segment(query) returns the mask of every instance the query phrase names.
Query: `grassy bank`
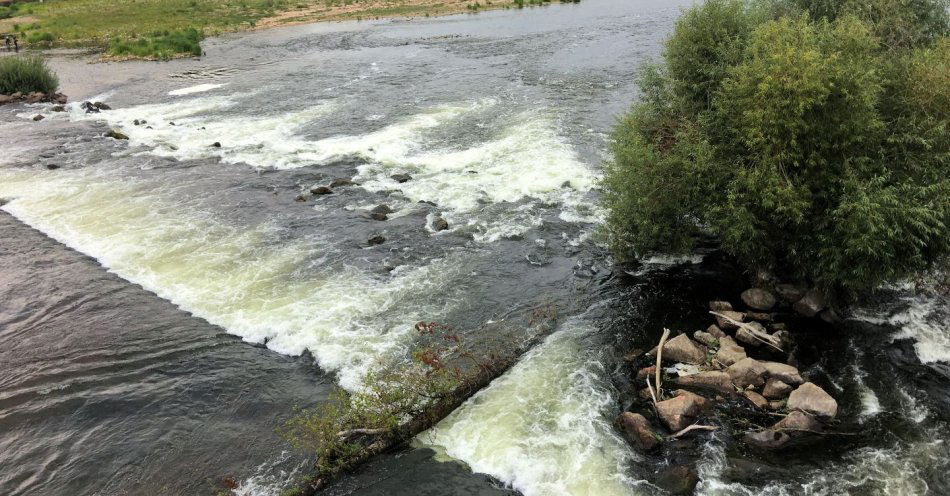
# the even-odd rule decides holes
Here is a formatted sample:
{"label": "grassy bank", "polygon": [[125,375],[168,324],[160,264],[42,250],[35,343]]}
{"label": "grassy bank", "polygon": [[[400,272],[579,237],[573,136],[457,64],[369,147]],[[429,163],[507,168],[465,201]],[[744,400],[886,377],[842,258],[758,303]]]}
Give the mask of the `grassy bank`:
{"label": "grassy bank", "polygon": [[[189,43],[179,43],[181,36],[169,43],[154,39],[192,29],[207,36],[228,32],[330,20],[358,20],[391,17],[433,16],[501,8],[518,8],[545,5],[553,0],[262,0],[48,0],[42,3],[22,1],[3,11],[7,18],[0,17],[0,33],[17,33],[21,40],[33,47],[93,47],[110,50],[110,54],[123,58],[167,58],[170,49],[181,48],[174,53],[185,56],[197,54]],[[113,50],[117,41],[124,44],[120,54]],[[154,52],[147,52],[148,47],[155,47]],[[580,0],[554,0],[573,2]]]}

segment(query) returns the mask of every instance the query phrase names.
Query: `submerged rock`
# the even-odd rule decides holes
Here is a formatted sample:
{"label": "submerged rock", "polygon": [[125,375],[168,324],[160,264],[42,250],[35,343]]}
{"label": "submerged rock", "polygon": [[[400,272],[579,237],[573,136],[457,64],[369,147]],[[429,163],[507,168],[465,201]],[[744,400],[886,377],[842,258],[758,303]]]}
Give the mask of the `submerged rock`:
{"label": "submerged rock", "polygon": [[384,213],[372,212],[370,214],[370,218],[377,221],[384,221],[388,220],[388,216]]}
{"label": "submerged rock", "polygon": [[316,185],[310,188],[310,192],[315,195],[323,195],[334,194],[333,190],[328,187]]}
{"label": "submerged rock", "polygon": [[666,468],[660,471],[654,481],[655,484],[670,494],[675,495],[689,495],[693,493],[699,481],[698,476],[694,470],[689,467],[680,465]]}
{"label": "submerged rock", "polygon": [[620,415],[619,422],[627,439],[635,446],[642,451],[647,451],[651,450],[661,443],[663,437],[655,431],[649,421],[642,415],[638,413],[625,412]]}
{"label": "submerged rock", "polygon": [[111,110],[111,107],[106,104],[102,102],[96,102],[92,104],[96,109],[101,110]]}
{"label": "submerged rock", "polygon": [[128,140],[129,138],[128,136],[114,129],[106,133],[105,136],[108,137],[118,140]]}
{"label": "submerged rock", "polygon": [[706,332],[708,333],[717,339],[720,339],[728,335],[720,329],[717,325],[713,324],[707,328]]}
{"label": "submerged rock", "polygon": [[[350,186],[354,184],[352,180],[345,178],[337,178],[333,179],[329,185],[330,188],[333,188],[346,186]],[[390,212],[384,212],[387,213],[392,213]]]}
{"label": "submerged rock", "polygon": [[763,449],[777,449],[786,445],[791,439],[789,435],[783,432],[769,429],[771,430],[748,432],[743,436],[743,440],[748,444]]}
{"label": "submerged rock", "polygon": [[674,432],[679,431],[683,429],[694,422],[696,418],[705,407],[707,402],[702,396],[683,390],[678,390],[676,397],[656,403],[656,410],[662,421]]}
{"label": "submerged rock", "polygon": [[308,201],[310,197],[309,195],[305,193],[300,193],[302,194],[298,194],[295,198],[295,201],[300,202],[304,202]]}
{"label": "submerged rock", "polygon": [[751,288],[741,293],[740,298],[746,306],[755,310],[767,311],[773,308],[776,302],[776,298],[768,291],[760,288]]}
{"label": "submerged rock", "polygon": [[790,435],[793,437],[809,433],[820,433],[823,429],[823,425],[813,416],[795,409],[771,428],[775,430],[788,430]]}
{"label": "submerged rock", "polygon": [[400,174],[394,174],[390,176],[391,178],[392,179],[398,183],[404,183],[409,181],[413,178],[408,174],[398,173]]}
{"label": "submerged rock", "polygon": [[432,229],[437,232],[447,230],[449,229],[449,224],[443,217],[438,217],[433,220],[432,225]]}
{"label": "submerged rock", "polygon": [[373,246],[383,244],[386,240],[386,238],[380,235],[376,235],[371,237],[366,241],[369,246]]}
{"label": "submerged rock", "polygon": [[718,339],[709,333],[702,331],[697,331],[693,334],[693,338],[697,341],[709,347],[718,347]]}
{"label": "submerged rock", "polygon": [[372,213],[389,214],[395,212],[392,208],[385,204],[381,204],[372,208],[370,211]]}
{"label": "submerged rock", "polygon": [[35,115],[32,119],[34,121],[40,121],[46,118],[42,115],[38,114],[39,115]]}
{"label": "submerged rock", "polygon": [[214,148],[221,148],[222,146],[220,142],[215,142],[210,145],[210,146]]}
{"label": "submerged rock", "polygon": [[806,382],[793,391],[788,398],[787,407],[790,410],[797,410],[814,415],[820,418],[829,419],[834,418],[837,412],[838,406],[836,400],[832,397],[820,387],[810,382]]}
{"label": "submerged rock", "polygon": [[805,294],[807,290],[792,284],[783,283],[785,284],[779,284],[775,286],[776,291],[783,300],[789,304],[792,304],[800,300]]}
{"label": "submerged rock", "polygon": [[86,101],[81,104],[80,103],[80,108],[84,110],[87,113],[99,113],[100,109],[90,102]]}

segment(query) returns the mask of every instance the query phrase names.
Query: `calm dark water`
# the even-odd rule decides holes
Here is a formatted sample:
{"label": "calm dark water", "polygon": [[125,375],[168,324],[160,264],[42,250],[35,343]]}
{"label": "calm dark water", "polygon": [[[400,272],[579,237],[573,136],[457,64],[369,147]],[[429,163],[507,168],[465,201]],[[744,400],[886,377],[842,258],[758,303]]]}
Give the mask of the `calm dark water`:
{"label": "calm dark water", "polygon": [[[62,56],[51,60],[72,100],[104,100],[115,110],[85,115],[74,102],[65,114],[44,106],[0,108],[0,197],[8,200],[0,221],[0,425],[0,494],[211,494],[227,476],[240,482],[239,494],[276,494],[308,461],[273,434],[295,405],[318,405],[334,384],[357,389],[365,372],[406,356],[415,339],[411,326],[420,319],[448,323],[480,352],[512,347],[525,339],[531,308],[554,306],[561,317],[558,329],[509,373],[408,449],[382,458],[332,489],[333,494],[636,494],[656,491],[647,481],[665,461],[633,455],[610,425],[628,394],[615,356],[630,346],[655,341],[660,323],[672,315],[689,325],[704,317],[702,302],[730,272],[721,261],[680,265],[661,259],[630,270],[615,267],[598,241],[597,183],[610,125],[635,97],[637,66],[657,54],[684,2],[586,0],[581,3],[424,20],[323,24],[225,36],[205,41],[206,58],[159,63],[91,64],[82,57]],[[845,361],[814,361],[813,375],[830,387],[839,386],[850,429],[867,432],[850,443],[834,442],[811,467],[805,455],[773,480],[736,480],[727,461],[742,455],[776,467],[784,462],[748,454],[725,432],[692,448],[702,459],[702,494],[793,494],[804,483],[817,494],[850,492],[919,494],[944,489],[946,378],[950,354],[945,300],[895,287],[859,315],[854,336],[838,335],[828,343]],[[297,195],[339,177],[359,183],[300,202]],[[366,210],[382,203],[393,209],[386,222],[370,219]],[[111,127],[130,135],[128,143],[101,137]],[[431,229],[437,216],[449,221],[447,232]],[[401,184],[390,177],[399,172],[413,177]],[[381,246],[366,243],[377,234],[387,239]]]}

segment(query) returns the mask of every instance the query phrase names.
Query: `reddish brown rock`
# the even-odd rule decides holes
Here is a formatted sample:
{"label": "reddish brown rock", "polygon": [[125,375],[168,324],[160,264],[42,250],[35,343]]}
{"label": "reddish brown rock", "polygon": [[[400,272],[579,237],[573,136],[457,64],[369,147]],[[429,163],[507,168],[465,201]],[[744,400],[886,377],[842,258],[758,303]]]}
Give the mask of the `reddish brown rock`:
{"label": "reddish brown rock", "polygon": [[656,404],[656,410],[662,421],[666,424],[668,428],[675,432],[683,429],[694,422],[696,418],[706,405],[706,400],[702,397],[684,390],[678,390],[676,397],[667,400],[661,401]]}
{"label": "reddish brown rock", "polygon": [[761,395],[754,391],[748,390],[743,392],[743,396],[758,408],[765,409],[769,408],[769,402]]}
{"label": "reddish brown rock", "polygon": [[821,388],[813,383],[807,382],[800,386],[790,394],[787,404],[788,410],[797,410],[814,415],[819,418],[830,419],[836,415],[838,406],[836,400]]}
{"label": "reddish brown rock", "polygon": [[705,362],[706,355],[704,350],[696,343],[684,334],[680,334],[664,343],[662,359],[670,361],[691,364],[701,364]]}
{"label": "reddish brown rock", "polygon": [[745,358],[733,364],[726,369],[726,373],[730,375],[734,384],[739,388],[744,389],[750,386],[758,387],[764,384],[767,371],[764,365],[760,362],[751,358]]}
{"label": "reddish brown rock", "polygon": [[771,400],[778,400],[783,399],[789,395],[793,389],[791,386],[774,377],[770,377],[766,382],[761,395]]}
{"label": "reddish brown rock", "polygon": [[787,384],[795,385],[802,384],[804,381],[796,367],[786,364],[778,362],[761,362],[766,369],[770,378],[775,378]]}
{"label": "reddish brown rock", "polygon": [[736,343],[731,337],[725,336],[718,341],[720,346],[716,354],[716,360],[727,367],[737,362],[747,358],[744,348]]}
{"label": "reddish brown rock", "polygon": [[678,377],[674,381],[677,385],[707,389],[726,394],[731,394],[735,393],[735,389],[732,384],[731,378],[727,373],[719,371],[705,371],[705,372]]}
{"label": "reddish brown rock", "polygon": [[642,415],[638,413],[624,412],[620,417],[619,422],[627,439],[635,446],[643,451],[648,451],[659,445],[662,440],[662,436],[655,431],[649,421]]}
{"label": "reddish brown rock", "polygon": [[769,291],[759,288],[751,288],[741,293],[740,298],[746,306],[752,309],[762,311],[767,311],[772,309],[776,302],[776,298]]}
{"label": "reddish brown rock", "polygon": [[815,433],[823,431],[823,425],[811,415],[797,410],[791,412],[784,418],[775,424],[771,429],[778,430],[783,430],[788,432],[791,436],[795,437],[797,433]]}

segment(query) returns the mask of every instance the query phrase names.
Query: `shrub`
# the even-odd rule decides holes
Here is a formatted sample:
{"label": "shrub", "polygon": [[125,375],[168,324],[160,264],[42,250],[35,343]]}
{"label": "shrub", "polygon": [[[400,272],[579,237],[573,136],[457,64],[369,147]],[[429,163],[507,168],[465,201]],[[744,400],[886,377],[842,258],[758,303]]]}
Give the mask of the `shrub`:
{"label": "shrub", "polygon": [[47,46],[51,45],[54,40],[54,34],[47,32],[38,33],[40,32],[35,32],[28,35],[26,41],[30,44],[43,45]]}
{"label": "shrub", "polygon": [[57,76],[48,68],[44,59],[36,56],[14,56],[0,58],[0,94],[10,94],[18,92],[25,93],[33,92],[54,93],[58,88],[59,82]]}
{"label": "shrub", "polygon": [[199,43],[203,37],[201,32],[193,28],[189,28],[184,30],[155,32],[148,36],[128,40],[121,38],[113,39],[110,43],[107,54],[117,57],[128,57],[165,60],[181,56],[199,56],[203,54]]}
{"label": "shrub", "polygon": [[[950,42],[946,36],[947,12],[933,9],[943,1],[908,0],[861,3],[827,0],[756,3],[733,0],[711,0],[683,14],[665,48],[663,64],[645,68],[639,81],[641,100],[616,124],[612,141],[613,160],[607,166],[604,182],[608,219],[607,228],[614,250],[621,256],[690,251],[698,234],[712,234],[751,271],[763,269],[788,277],[839,289],[860,289],[911,276],[947,259],[950,249],[950,148],[947,126],[950,109]],[[867,5],[890,6],[886,15],[870,14]]]}

